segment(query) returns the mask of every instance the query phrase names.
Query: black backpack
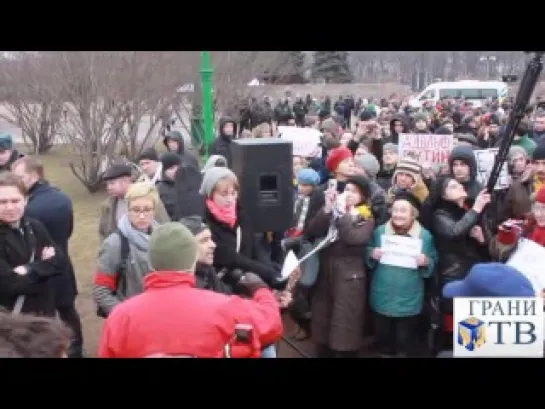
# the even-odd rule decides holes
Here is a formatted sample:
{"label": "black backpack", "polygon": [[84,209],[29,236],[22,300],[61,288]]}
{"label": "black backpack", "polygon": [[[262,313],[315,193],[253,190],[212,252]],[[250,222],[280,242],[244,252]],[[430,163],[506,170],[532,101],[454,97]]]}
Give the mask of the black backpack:
{"label": "black backpack", "polygon": [[[120,263],[119,267],[117,271],[118,277],[118,283],[126,271],[129,254],[130,249],[128,240],[122,233],[118,228],[115,232],[120,238]],[[99,307],[97,307],[97,316],[102,318],[106,318],[108,314],[103,310]]]}

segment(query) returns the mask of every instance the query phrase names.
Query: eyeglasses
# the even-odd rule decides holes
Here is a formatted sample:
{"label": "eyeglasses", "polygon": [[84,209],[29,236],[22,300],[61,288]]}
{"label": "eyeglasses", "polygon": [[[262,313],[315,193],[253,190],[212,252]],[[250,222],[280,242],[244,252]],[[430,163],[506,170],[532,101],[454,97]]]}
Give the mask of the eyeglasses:
{"label": "eyeglasses", "polygon": [[152,208],[130,208],[129,211],[134,214],[137,215],[142,215],[146,216],[152,213],[155,210]]}

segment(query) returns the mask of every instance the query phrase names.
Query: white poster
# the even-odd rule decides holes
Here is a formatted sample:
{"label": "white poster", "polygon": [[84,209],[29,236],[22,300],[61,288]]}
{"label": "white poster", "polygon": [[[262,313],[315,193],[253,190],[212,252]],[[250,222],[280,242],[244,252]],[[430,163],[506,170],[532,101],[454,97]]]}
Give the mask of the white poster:
{"label": "white poster", "polygon": [[312,158],[321,156],[322,151],[320,146],[321,140],[321,134],[318,130],[310,128],[302,128],[287,126],[278,126],[279,138],[292,142],[293,146],[293,156],[299,156]]}
{"label": "white poster", "polygon": [[427,162],[434,164],[444,164],[448,163],[448,159],[453,148],[454,140],[453,135],[423,134],[399,134],[399,158],[409,157],[421,163]]}
{"label": "white poster", "polygon": [[383,253],[379,263],[405,268],[415,269],[418,267],[416,259],[422,252],[422,240],[410,237],[394,235],[381,235],[381,249]]}
{"label": "white poster", "polygon": [[[479,150],[475,150],[474,153],[477,164],[477,180],[484,186],[486,186],[491,173],[498,150],[497,148],[490,148],[492,149]],[[498,180],[495,186],[495,190],[501,190],[509,187],[509,178],[507,164],[504,162]]]}

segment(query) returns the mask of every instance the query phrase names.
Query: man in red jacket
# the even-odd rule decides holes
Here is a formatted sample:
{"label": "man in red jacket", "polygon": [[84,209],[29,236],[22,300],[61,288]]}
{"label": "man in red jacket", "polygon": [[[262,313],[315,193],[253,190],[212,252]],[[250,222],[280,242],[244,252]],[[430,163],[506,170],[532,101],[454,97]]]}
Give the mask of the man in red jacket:
{"label": "man in red jacket", "polygon": [[197,258],[197,244],[194,236],[182,223],[172,222],[159,227],[152,233],[149,244],[149,259],[154,271],[145,277],[145,291],[117,305],[106,320],[99,348],[99,357],[110,358],[167,357],[190,357],[211,358],[234,357],[260,357],[262,348],[279,340],[283,333],[283,329],[278,303],[266,284],[255,274],[247,273],[240,279],[239,286],[251,296],[251,300],[195,288],[195,269]]}

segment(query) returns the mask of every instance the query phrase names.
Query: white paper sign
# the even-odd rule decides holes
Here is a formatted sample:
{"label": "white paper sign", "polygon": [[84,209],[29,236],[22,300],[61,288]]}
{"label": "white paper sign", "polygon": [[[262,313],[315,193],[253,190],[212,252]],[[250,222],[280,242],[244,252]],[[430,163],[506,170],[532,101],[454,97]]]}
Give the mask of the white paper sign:
{"label": "white paper sign", "polygon": [[420,163],[427,162],[434,164],[446,164],[454,145],[453,141],[454,139],[453,135],[423,134],[400,134],[398,148],[400,158],[411,157]]}
{"label": "white paper sign", "polygon": [[[498,152],[498,148],[490,148],[492,149],[479,150],[475,150],[474,153],[477,165],[477,180],[484,186],[486,186],[492,170],[496,156]],[[509,187],[509,179],[507,165],[508,164],[504,163],[501,170],[500,175],[496,183],[495,190],[501,190]]]}
{"label": "white paper sign", "polygon": [[545,248],[530,240],[524,239],[520,239],[517,249],[506,264],[514,268],[527,277],[534,287],[537,294],[541,294],[541,292],[545,287],[545,269],[542,267],[545,259]]}
{"label": "white paper sign", "polygon": [[415,269],[418,267],[416,259],[422,252],[422,240],[410,237],[394,235],[381,235],[381,249],[383,253],[379,263],[405,268]]}
{"label": "white paper sign", "polygon": [[284,279],[288,278],[297,268],[298,267],[300,262],[292,250],[290,250],[286,256],[283,265],[281,273],[281,278]]}
{"label": "white paper sign", "polygon": [[280,138],[293,143],[293,156],[312,157],[317,157],[321,155],[322,150],[320,146],[321,139],[321,135],[318,130],[310,128],[302,128],[287,126],[279,126],[278,129]]}

